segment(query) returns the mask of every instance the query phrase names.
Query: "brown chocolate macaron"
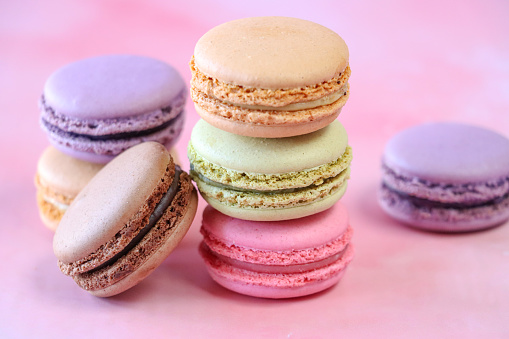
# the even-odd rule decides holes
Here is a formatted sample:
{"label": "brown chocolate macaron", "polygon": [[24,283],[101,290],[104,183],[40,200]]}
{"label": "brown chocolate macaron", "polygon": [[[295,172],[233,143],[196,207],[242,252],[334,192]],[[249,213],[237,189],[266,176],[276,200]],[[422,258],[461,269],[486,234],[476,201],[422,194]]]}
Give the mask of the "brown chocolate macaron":
{"label": "brown chocolate macaron", "polygon": [[72,277],[79,286],[96,296],[106,297],[118,294],[134,286],[152,272],[167,257],[183,238],[192,223],[197,207],[197,195],[189,176],[173,163],[173,159],[163,145],[153,142],[146,142],[128,149],[105,166],[76,197],[63,217],[53,239],[53,248],[60,268],[63,273]]}

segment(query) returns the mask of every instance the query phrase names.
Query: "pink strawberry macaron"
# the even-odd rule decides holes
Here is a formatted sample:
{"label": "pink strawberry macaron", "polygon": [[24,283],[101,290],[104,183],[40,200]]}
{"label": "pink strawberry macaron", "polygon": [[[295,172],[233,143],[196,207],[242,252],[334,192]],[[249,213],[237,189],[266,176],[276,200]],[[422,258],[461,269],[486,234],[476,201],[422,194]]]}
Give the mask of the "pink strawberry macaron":
{"label": "pink strawberry macaron", "polygon": [[212,279],[227,289],[246,295],[273,299],[305,296],[322,291],[336,284],[342,277],[353,256],[353,248],[350,242],[353,232],[350,226],[347,210],[340,202],[326,211],[299,219],[267,222],[248,221],[230,217],[208,206],[204,209],[201,233],[205,237],[199,249]]}

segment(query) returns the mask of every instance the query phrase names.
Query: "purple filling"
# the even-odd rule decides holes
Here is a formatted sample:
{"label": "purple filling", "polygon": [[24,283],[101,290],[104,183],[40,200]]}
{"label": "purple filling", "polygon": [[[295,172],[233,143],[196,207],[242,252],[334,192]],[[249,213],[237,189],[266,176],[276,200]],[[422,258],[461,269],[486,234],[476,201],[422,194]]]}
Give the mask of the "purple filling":
{"label": "purple filling", "polygon": [[455,184],[437,183],[415,177],[411,177],[394,171],[384,164],[382,164],[382,174],[384,184],[393,191],[413,197],[442,204],[478,205],[504,197],[509,195],[509,176],[498,178],[484,182],[457,183]]}
{"label": "purple filling", "polygon": [[497,205],[501,203],[509,198],[509,193],[497,198],[486,201],[481,202],[469,203],[447,203],[425,199],[414,196],[395,190],[383,183],[382,185],[382,189],[390,191],[392,194],[397,196],[399,200],[404,200],[411,204],[418,209],[436,209],[434,208],[449,209],[460,210],[484,207]]}

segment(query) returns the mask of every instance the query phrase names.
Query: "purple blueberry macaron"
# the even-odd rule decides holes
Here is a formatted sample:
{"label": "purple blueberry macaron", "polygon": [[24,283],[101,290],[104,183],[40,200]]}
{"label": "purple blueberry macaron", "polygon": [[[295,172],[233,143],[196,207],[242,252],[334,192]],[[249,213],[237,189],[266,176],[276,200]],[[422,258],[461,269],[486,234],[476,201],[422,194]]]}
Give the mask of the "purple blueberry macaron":
{"label": "purple blueberry macaron", "polygon": [[383,157],[382,172],[382,183],[379,193],[379,201],[381,206],[389,215],[406,224],[427,230],[449,232],[458,232],[480,230],[499,225],[509,219],[509,139],[493,131],[470,125],[455,123],[428,123],[409,128],[394,136],[386,146]]}
{"label": "purple blueberry macaron", "polygon": [[183,79],[175,69],[166,63],[152,58],[132,55],[105,55],[81,60],[64,66],[51,75],[45,84],[43,94],[40,101],[41,116],[40,120],[42,128],[48,135],[50,141],[56,148],[73,157],[92,162],[104,163],[128,148],[145,141],[157,141],[169,148],[174,144],[181,132],[184,120],[184,106],[187,92]]}

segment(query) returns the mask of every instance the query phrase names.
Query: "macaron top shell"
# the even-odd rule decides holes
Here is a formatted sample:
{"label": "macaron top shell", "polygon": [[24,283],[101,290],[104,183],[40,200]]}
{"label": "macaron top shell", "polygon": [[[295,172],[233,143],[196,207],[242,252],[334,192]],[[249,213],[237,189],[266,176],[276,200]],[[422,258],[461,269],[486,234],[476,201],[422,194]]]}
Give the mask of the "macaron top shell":
{"label": "macaron top shell", "polygon": [[44,102],[57,113],[80,119],[109,119],[130,117],[168,107],[174,98],[182,92],[185,87],[183,79],[173,67],[161,61],[147,57],[131,55],[106,55],[80,60],[62,67],[50,76],[44,86]]}
{"label": "macaron top shell", "polygon": [[392,138],[386,146],[384,154],[384,164],[397,174],[415,177],[433,182],[464,183],[481,182],[503,178],[509,176],[509,139],[493,131],[475,126],[457,123],[428,123],[406,129]]}
{"label": "macaron top shell", "polygon": [[209,206],[204,210],[202,227],[208,232],[221,240],[224,244],[239,246],[258,250],[281,251],[304,250],[319,247],[337,240],[346,232],[349,222],[347,210],[342,204],[336,204],[334,207],[320,213],[298,219],[272,222],[266,222],[250,221],[233,218],[219,212]]}
{"label": "macaron top shell", "polygon": [[258,138],[242,136],[226,132],[214,127],[201,119],[194,127],[191,136],[191,143],[197,153],[209,161],[225,168],[243,172],[271,174],[295,172],[313,168],[335,161],[343,155],[348,144],[348,138],[345,130],[341,123],[337,120],[319,131],[299,136],[283,138]]}
{"label": "macaron top shell", "polygon": [[124,152],[102,169],[80,193],[75,199],[63,217],[55,235],[53,243],[54,252],[58,259],[65,263],[75,262],[93,253],[102,245],[114,237],[117,232],[137,213],[160,182],[169,164],[172,160],[163,145],[153,142],[146,142]]}
{"label": "macaron top shell", "polygon": [[211,77],[227,83],[249,87],[272,89],[283,89],[314,85],[331,79],[343,71],[348,65],[349,54],[348,49],[344,41],[338,34],[323,26],[306,20],[286,17],[253,17],[228,22],[213,28],[200,38],[195,47],[194,55],[196,65],[200,71]]}
{"label": "macaron top shell", "polygon": [[104,165],[88,162],[71,157],[63,153],[51,146],[45,149],[38,162],[37,167],[37,174],[45,186],[51,187],[54,191],[67,196],[76,196],[82,189]]}

